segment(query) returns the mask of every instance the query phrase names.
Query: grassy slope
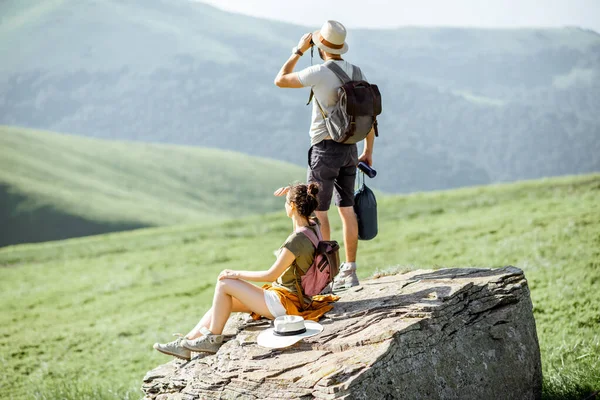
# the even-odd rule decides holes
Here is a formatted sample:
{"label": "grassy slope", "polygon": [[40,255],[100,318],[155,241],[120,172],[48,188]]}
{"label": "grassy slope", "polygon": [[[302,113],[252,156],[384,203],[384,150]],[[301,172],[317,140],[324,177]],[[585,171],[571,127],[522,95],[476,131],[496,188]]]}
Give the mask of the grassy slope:
{"label": "grassy slope", "polygon": [[25,218],[36,210],[49,208],[55,212],[104,223],[127,223],[151,226],[210,220],[276,210],[278,202],[269,195],[278,186],[304,178],[304,169],[290,164],[219,150],[168,145],[148,144],[101,140],[0,126],[0,184],[10,187],[10,192],[26,199],[4,212],[11,215],[20,214]]}
{"label": "grassy slope", "polygon": [[[273,251],[284,239],[291,225],[282,212],[201,226],[178,226],[99,236],[38,245],[15,246],[0,250],[0,308],[0,356],[4,372],[0,378],[0,393],[12,393],[14,398],[23,398],[37,393],[39,398],[109,398],[138,397],[140,381],[146,371],[170,359],[150,349],[153,342],[169,340],[170,332],[189,330],[210,304],[214,279],[222,268],[265,269],[273,260]],[[378,271],[455,266],[495,267],[511,264],[524,269],[531,289],[542,354],[546,399],[563,398],[580,399],[600,387],[600,304],[596,290],[600,276],[600,174],[502,185],[380,198],[380,235],[373,241],[360,243],[359,266],[362,279]],[[340,238],[340,223],[334,218],[333,236]]]}

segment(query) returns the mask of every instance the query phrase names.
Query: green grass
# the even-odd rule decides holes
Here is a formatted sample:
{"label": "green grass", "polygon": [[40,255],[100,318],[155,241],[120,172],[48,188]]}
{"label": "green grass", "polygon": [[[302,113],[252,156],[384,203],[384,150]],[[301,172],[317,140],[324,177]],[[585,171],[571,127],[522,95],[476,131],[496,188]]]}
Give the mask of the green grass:
{"label": "green grass", "polygon": [[[282,210],[275,213],[200,225],[181,225],[33,245],[12,246],[0,250],[0,361],[4,369],[0,377],[0,393],[10,393],[9,398],[102,398],[138,398],[142,378],[147,371],[170,360],[150,348],[153,342],[169,340],[171,332],[186,332],[210,305],[213,284],[219,271],[225,268],[265,269],[274,261],[273,252],[289,233],[290,223]],[[400,196],[379,197],[380,233],[373,241],[359,243],[359,276],[364,279],[376,273],[401,269],[514,265],[524,270],[530,286],[542,355],[545,399],[582,399],[600,387],[600,304],[597,289],[600,278],[600,174]],[[333,217],[333,237],[340,238],[340,220]]]}
{"label": "green grass", "polygon": [[[16,227],[31,224],[30,232],[50,226],[42,221],[56,215],[81,219],[96,224],[128,224],[136,226],[161,226],[182,223],[203,222],[277,210],[279,201],[269,195],[278,187],[304,178],[305,169],[292,164],[215,149],[92,139],[75,136],[0,126],[0,186],[9,188],[0,192],[0,204],[9,203],[0,210],[0,220],[6,219]],[[67,224],[57,224],[57,234],[63,233]],[[26,242],[27,231],[22,234]]]}

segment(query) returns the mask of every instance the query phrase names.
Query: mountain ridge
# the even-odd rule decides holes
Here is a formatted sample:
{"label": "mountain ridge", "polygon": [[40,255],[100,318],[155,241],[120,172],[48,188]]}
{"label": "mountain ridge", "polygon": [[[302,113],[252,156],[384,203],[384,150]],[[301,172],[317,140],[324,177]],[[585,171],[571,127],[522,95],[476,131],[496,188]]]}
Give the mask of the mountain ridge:
{"label": "mountain ridge", "polygon": [[[280,90],[273,85],[272,80],[302,33],[313,29],[229,13],[201,3],[154,1],[120,3],[108,0],[91,7],[85,2],[30,21],[37,29],[11,31],[11,37],[0,34],[0,56],[8,61],[0,77],[0,123],[90,136],[219,148],[306,165],[310,108],[305,106],[308,90]],[[596,111],[600,106],[600,34],[577,28],[544,29],[400,28],[392,30],[349,30],[347,60],[356,63],[382,91],[384,111],[379,120],[381,136],[375,143],[375,167],[380,173],[370,185],[386,192],[422,191],[558,175],[586,173],[600,170],[600,119]],[[297,68],[307,67],[312,62],[305,55]],[[11,1],[12,7],[27,7]],[[18,38],[19,52],[13,44]]]}

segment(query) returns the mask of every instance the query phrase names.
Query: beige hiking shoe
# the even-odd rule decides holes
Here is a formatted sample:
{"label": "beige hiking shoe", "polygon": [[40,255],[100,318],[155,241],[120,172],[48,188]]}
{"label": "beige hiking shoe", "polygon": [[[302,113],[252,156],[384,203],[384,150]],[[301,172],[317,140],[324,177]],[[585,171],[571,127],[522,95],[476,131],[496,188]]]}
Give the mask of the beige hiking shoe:
{"label": "beige hiking shoe", "polygon": [[182,342],[182,346],[189,351],[198,352],[216,353],[223,343],[223,335],[208,334],[210,335],[203,335],[195,339],[191,340],[185,340]]}
{"label": "beige hiking shoe", "polygon": [[343,263],[338,274],[334,280],[332,290],[334,292],[351,288],[360,284],[358,278],[356,274],[356,267],[352,267],[349,263]]}
{"label": "beige hiking shoe", "polygon": [[155,343],[153,346],[154,349],[165,354],[174,356],[181,359],[188,360],[191,358],[191,352],[187,349],[182,346],[182,343],[186,340],[184,336],[180,334],[173,334],[179,337],[175,340],[165,344]]}

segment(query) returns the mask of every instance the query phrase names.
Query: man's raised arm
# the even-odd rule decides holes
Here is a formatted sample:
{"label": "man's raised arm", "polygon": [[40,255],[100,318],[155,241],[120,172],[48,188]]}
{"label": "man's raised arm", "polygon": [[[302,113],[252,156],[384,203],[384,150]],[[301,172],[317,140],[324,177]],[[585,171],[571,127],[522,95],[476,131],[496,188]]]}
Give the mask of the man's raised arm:
{"label": "man's raised arm", "polygon": [[303,86],[294,70],[297,62],[303,53],[310,49],[311,45],[312,33],[308,33],[303,35],[299,42],[297,47],[293,49],[292,55],[290,57],[284,64],[277,75],[274,81],[275,85],[282,88],[302,88]]}

